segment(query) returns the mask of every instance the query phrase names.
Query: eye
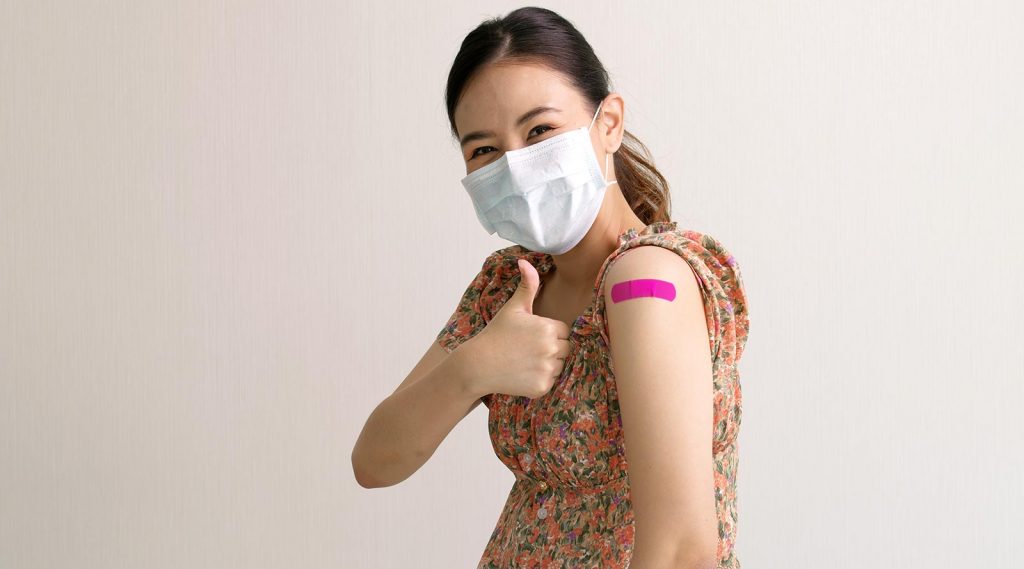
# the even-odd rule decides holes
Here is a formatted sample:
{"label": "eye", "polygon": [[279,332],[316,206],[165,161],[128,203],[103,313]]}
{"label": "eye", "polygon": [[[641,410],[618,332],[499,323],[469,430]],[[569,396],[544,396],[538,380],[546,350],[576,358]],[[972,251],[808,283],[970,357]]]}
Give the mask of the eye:
{"label": "eye", "polygon": [[[537,131],[537,136],[555,128],[548,125],[538,125],[528,133],[528,138],[532,138],[529,135]],[[489,149],[496,150],[494,147],[488,146],[477,147],[471,154],[469,159],[472,159],[476,157],[488,153],[486,152],[479,152],[482,150]],[[545,130],[538,130],[543,129]]]}
{"label": "eye", "polygon": [[482,146],[484,147],[479,147],[474,150],[470,157],[470,159],[472,159],[479,155],[481,155],[484,153],[478,154],[478,151],[489,148],[493,149],[493,147],[487,146]]}
{"label": "eye", "polygon": [[538,129],[547,129],[538,133],[538,135],[553,129],[554,128],[548,125],[539,125],[529,132],[531,132],[531,133],[537,130]]}

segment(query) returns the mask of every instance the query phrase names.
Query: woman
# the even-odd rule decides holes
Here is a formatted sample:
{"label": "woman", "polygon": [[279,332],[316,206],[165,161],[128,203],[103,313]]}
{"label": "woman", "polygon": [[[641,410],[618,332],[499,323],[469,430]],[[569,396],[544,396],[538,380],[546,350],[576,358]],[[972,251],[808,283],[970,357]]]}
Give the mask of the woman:
{"label": "woman", "polygon": [[462,181],[483,227],[515,243],[488,256],[433,345],[396,391],[371,414],[352,454],[353,466],[361,486],[376,487],[397,484],[419,469],[455,425],[482,401],[489,409],[489,431],[496,455],[517,477],[477,567],[587,567],[644,569],[668,567],[741,567],[735,554],[737,445],[742,397],[737,367],[749,330],[741,273],[732,255],[712,236],[678,228],[668,215],[669,190],[643,145],[624,129],[624,100],[609,89],[607,73],[589,45],[572,24],[550,10],[529,7],[483,23],[465,37],[447,80],[447,106],[452,132],[461,146],[467,174]]}

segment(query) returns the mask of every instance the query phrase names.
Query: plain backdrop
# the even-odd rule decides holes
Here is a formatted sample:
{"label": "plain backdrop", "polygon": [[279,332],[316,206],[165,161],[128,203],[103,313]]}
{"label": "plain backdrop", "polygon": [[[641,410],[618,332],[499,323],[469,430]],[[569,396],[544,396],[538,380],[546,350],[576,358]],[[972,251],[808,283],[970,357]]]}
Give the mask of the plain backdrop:
{"label": "plain backdrop", "polygon": [[[448,133],[442,89],[461,39],[479,22],[521,6],[505,2],[217,2],[0,1],[0,568],[450,568],[475,566],[514,478],[493,454],[482,406],[460,423],[424,467],[398,486],[368,490],[355,484],[349,452],[368,415],[402,380],[436,336],[487,253],[512,243],[485,234],[460,183],[465,167]],[[1024,561],[1022,378],[1024,130],[1024,7],[1013,1],[669,2],[545,2],[577,25],[594,47],[626,101],[626,126],[648,145],[672,187],[675,222],[717,236],[738,259],[747,289],[752,329],[740,368],[745,400],[740,440],[738,554],[745,568],[943,568],[1020,566]]]}

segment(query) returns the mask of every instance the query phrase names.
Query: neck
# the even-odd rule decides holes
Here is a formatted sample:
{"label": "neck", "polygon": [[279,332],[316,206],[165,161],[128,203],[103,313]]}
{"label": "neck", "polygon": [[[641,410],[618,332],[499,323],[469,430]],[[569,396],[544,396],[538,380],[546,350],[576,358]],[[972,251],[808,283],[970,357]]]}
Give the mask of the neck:
{"label": "neck", "polygon": [[566,253],[552,256],[554,266],[548,280],[556,280],[567,289],[583,291],[590,295],[598,273],[606,258],[618,247],[618,238],[630,228],[640,230],[647,225],[633,212],[615,184],[608,188],[600,211],[590,229],[580,242]]}

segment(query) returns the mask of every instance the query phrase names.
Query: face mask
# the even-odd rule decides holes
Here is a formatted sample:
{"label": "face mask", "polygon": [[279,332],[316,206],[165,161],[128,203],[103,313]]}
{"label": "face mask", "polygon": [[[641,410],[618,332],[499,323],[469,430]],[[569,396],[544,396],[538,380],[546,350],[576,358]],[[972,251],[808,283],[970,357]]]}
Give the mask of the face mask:
{"label": "face mask", "polygon": [[[601,109],[602,101],[588,127],[582,127],[560,134],[523,148],[507,151],[498,159],[472,172],[461,180],[472,201],[478,218],[488,233],[498,235],[527,249],[552,254],[562,254],[580,242],[595,220],[601,206],[606,188],[617,181],[607,181],[598,164],[589,133]],[[611,154],[606,154],[606,172]]]}

